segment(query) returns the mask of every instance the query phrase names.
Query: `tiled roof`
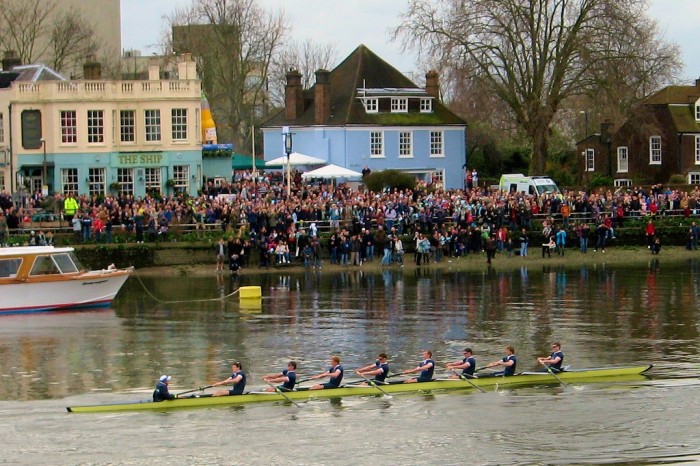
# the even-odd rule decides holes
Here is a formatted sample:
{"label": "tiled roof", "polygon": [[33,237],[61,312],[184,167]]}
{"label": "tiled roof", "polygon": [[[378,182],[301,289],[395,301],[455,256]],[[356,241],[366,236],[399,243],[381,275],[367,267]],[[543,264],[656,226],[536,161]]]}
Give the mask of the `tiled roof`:
{"label": "tiled roof", "polygon": [[[364,45],[360,45],[334,69],[330,73],[330,94],[331,114],[327,126],[366,125],[416,126],[453,125],[466,125],[465,121],[448,109],[436,99],[433,103],[433,113],[367,113],[357,95],[358,89],[414,89],[419,92],[420,88],[403,74],[378,56]],[[305,108],[302,114],[296,120],[286,120],[284,109],[273,116],[263,124],[264,128],[289,125],[302,126],[314,126],[314,87],[304,92]]]}
{"label": "tiled roof", "polygon": [[700,97],[700,88],[695,86],[667,86],[643,100],[642,104],[649,105],[680,104],[695,103]]}
{"label": "tiled roof", "polygon": [[681,133],[700,133],[700,124],[695,120],[694,109],[694,105],[669,105],[668,108],[672,119],[676,128],[676,132]]}

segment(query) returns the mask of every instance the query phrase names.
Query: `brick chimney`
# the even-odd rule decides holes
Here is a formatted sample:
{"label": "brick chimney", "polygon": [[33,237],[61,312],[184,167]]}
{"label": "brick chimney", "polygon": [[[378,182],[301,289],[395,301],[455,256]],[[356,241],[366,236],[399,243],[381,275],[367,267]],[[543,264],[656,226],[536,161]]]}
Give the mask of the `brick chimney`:
{"label": "brick chimney", "polygon": [[6,50],[4,54],[2,61],[2,65],[3,71],[10,71],[16,66],[21,65],[21,59],[14,50]]}
{"label": "brick chimney", "polygon": [[303,109],[303,91],[301,82],[302,76],[298,70],[289,70],[286,74],[285,97],[285,119],[290,120],[294,120],[301,116]]}
{"label": "brick chimney", "polygon": [[96,60],[96,56],[93,54],[91,54],[86,57],[86,61],[83,65],[83,72],[85,80],[101,80],[101,63]]}
{"label": "brick chimney", "polygon": [[699,78],[695,80],[695,86],[699,88],[700,88],[700,78]]}
{"label": "brick chimney", "polygon": [[613,123],[610,119],[606,119],[601,123],[600,128],[601,138],[601,142],[607,144],[611,143],[612,139],[612,133]]}
{"label": "brick chimney", "polygon": [[330,72],[326,70],[320,69],[315,73],[316,77],[314,98],[315,114],[314,123],[318,125],[327,123],[330,118],[330,108]]}
{"label": "brick chimney", "polygon": [[425,89],[428,95],[432,96],[437,100],[439,100],[439,95],[440,91],[439,86],[439,76],[436,70],[431,70],[426,73],[425,78]]}

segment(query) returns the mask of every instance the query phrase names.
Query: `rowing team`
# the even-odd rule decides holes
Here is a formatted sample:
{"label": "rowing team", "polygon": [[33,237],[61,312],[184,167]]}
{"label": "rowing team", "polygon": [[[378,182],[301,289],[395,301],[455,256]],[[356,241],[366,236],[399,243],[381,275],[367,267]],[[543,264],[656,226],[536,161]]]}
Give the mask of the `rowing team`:
{"label": "rowing team", "polygon": [[[294,360],[289,362],[286,369],[278,373],[267,374],[262,377],[269,386],[268,391],[278,391],[282,392],[294,390],[297,384],[309,380],[328,378],[328,382],[313,385],[308,389],[315,390],[339,388],[343,379],[344,371],[339,356],[332,356],[328,370],[297,382],[297,364]],[[418,374],[417,376],[404,380],[403,383],[415,383],[432,381],[436,363],[430,350],[424,350],[422,354],[423,360],[415,367],[390,376],[387,353],[380,353],[375,362],[354,371],[368,383],[379,385],[386,384],[386,378],[401,375]],[[464,358],[459,361],[447,363],[445,367],[456,374],[450,378],[478,378],[474,373],[483,369],[502,366],[502,370],[489,373],[486,377],[515,375],[517,361],[514,346],[507,346],[505,350],[506,354],[503,358],[476,369],[476,362],[471,348],[464,348]],[[214,392],[212,396],[240,395],[244,393],[246,382],[246,375],[240,362],[233,362],[231,375],[226,379],[192,391],[204,390],[208,388],[231,384],[231,389]],[[537,358],[539,363],[545,366],[547,371],[561,372],[564,356],[559,342],[553,342],[550,356]],[[162,375],[153,394],[153,401],[171,400],[178,396],[169,393],[168,386],[172,376]],[[461,373],[456,372],[461,369]]]}

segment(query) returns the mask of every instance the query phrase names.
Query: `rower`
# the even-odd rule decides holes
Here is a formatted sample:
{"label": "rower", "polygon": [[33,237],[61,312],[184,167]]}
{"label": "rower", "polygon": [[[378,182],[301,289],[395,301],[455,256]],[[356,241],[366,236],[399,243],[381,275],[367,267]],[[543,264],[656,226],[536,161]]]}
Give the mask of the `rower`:
{"label": "rower", "polygon": [[505,366],[503,370],[488,375],[491,376],[510,376],[515,375],[517,361],[515,353],[514,347],[509,345],[505,349],[507,355],[500,360],[490,363],[485,367]]}
{"label": "rower", "polygon": [[384,384],[389,371],[389,366],[387,361],[388,357],[386,353],[380,353],[377,357],[377,362],[355,370],[356,373],[362,377],[373,376],[372,382]]}
{"label": "rower", "polygon": [[428,350],[424,350],[422,354],[423,358],[422,362],[417,367],[403,371],[402,374],[407,374],[420,372],[418,376],[405,380],[404,383],[428,382],[432,380],[435,367],[435,362],[432,358],[432,351]]}
{"label": "rower", "polygon": [[213,393],[213,396],[242,395],[244,391],[246,382],[246,376],[243,370],[240,362],[234,362],[232,365],[232,374],[227,379],[211,384],[212,387],[228,384],[234,384],[231,390],[221,390]]}
{"label": "rower", "polygon": [[329,381],[325,383],[315,385],[309,388],[313,390],[330,389],[339,387],[343,378],[344,370],[340,363],[340,358],[337,356],[333,356],[330,361],[330,366],[326,371],[308,378],[311,380],[327,377],[329,377]]}
{"label": "rower", "polygon": [[[445,364],[447,368],[455,371],[462,368],[462,377],[470,378],[474,378],[474,372],[476,363],[471,347],[464,348],[464,358],[460,361]],[[459,378],[459,375],[454,375],[449,378]]]}
{"label": "rower", "polygon": [[[552,351],[548,357],[538,357],[537,359],[540,364],[547,365],[551,371],[557,373],[562,372],[562,366],[564,358],[564,354],[561,350],[561,346],[560,342],[556,341],[551,344]],[[544,371],[547,371],[546,367]]]}
{"label": "rower", "polygon": [[278,390],[287,392],[289,391],[293,391],[295,387],[297,377],[296,373],[297,365],[296,361],[289,361],[286,369],[278,373],[264,375],[263,380],[268,383],[273,384],[282,384],[276,387],[268,387],[267,391],[273,391]]}
{"label": "rower", "polygon": [[156,387],[153,393],[153,402],[160,402],[166,400],[172,400],[177,397],[173,394],[169,393],[168,385],[172,377],[168,375],[162,375],[156,385]]}

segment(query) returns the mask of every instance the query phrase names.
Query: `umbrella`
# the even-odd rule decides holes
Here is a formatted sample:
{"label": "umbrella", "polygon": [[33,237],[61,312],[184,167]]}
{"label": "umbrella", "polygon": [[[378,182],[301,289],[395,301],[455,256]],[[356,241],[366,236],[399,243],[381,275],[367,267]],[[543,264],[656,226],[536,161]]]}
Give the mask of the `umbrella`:
{"label": "umbrella", "polygon": [[301,176],[305,179],[310,178],[322,178],[326,179],[331,178],[362,178],[362,173],[332,164],[330,164],[323,167],[303,173]]}
{"label": "umbrella", "polygon": [[324,164],[327,162],[321,159],[297,152],[292,152],[289,157],[289,163],[286,156],[279,157],[272,160],[266,161],[266,166],[281,166],[289,164],[290,165],[317,165]]}

